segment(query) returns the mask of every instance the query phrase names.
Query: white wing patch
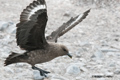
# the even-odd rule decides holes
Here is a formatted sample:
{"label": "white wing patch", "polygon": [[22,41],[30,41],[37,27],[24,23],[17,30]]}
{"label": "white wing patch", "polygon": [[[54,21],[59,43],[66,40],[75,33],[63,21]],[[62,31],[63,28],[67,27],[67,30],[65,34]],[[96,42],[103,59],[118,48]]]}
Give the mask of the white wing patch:
{"label": "white wing patch", "polygon": [[[27,9],[24,9],[20,16],[20,21],[26,21],[30,20],[33,15],[35,15],[37,11],[44,9],[48,10],[47,9],[46,2],[43,0],[36,0],[38,1],[33,1],[33,3],[29,4],[30,5],[25,8]],[[38,13],[37,13],[38,16],[40,14]]]}
{"label": "white wing patch", "polygon": [[37,7],[36,7],[30,11],[28,18],[30,21],[30,17],[34,14],[36,14],[34,13],[41,9],[46,9],[46,5],[37,5]]}

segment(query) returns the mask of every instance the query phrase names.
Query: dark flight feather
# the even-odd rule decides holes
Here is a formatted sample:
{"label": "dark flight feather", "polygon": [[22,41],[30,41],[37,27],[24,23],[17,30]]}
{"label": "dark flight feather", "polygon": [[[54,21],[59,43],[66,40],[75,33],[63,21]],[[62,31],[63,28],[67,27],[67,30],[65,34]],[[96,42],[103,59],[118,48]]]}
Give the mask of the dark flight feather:
{"label": "dark flight feather", "polygon": [[36,0],[38,1],[33,1],[33,3],[32,3],[24,9],[20,16],[20,23],[17,24],[17,32],[16,36],[17,40],[17,45],[18,45],[22,48],[29,51],[31,50],[40,49],[44,49],[44,46],[48,44],[45,38],[45,29],[47,22],[47,15],[46,4],[44,0]]}

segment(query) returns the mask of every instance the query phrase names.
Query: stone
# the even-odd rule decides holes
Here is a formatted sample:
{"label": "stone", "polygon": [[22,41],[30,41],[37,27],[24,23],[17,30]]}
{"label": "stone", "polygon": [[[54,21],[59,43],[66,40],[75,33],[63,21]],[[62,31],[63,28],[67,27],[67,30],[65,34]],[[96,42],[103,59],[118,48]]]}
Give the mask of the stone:
{"label": "stone", "polygon": [[76,77],[76,80],[85,80],[81,77]]}
{"label": "stone", "polygon": [[115,55],[114,52],[107,52],[106,55],[110,56],[114,56]]}
{"label": "stone", "polygon": [[120,53],[118,51],[116,54],[115,52],[116,56],[120,56]]}
{"label": "stone", "polygon": [[105,47],[100,49],[102,50],[100,51],[105,52],[118,52],[120,50],[107,47]]}
{"label": "stone", "polygon": [[[4,29],[4,25],[8,22],[0,21],[0,31],[3,31]],[[5,27],[6,27],[6,26],[5,25]]]}
{"label": "stone", "polygon": [[80,50],[79,52],[76,52],[76,57],[80,58],[81,56]]}
{"label": "stone", "polygon": [[70,80],[68,79],[67,78],[57,74],[58,75],[54,74],[51,79],[52,80]]}
{"label": "stone", "polygon": [[52,80],[62,80],[60,79],[56,79],[52,78],[54,79],[49,79]]}
{"label": "stone", "polygon": [[113,77],[114,73],[112,72],[106,72],[105,75],[107,77]]}
{"label": "stone", "polygon": [[104,55],[103,54],[101,51],[96,51],[91,57],[91,58],[95,59],[93,58],[98,59],[104,59]]}
{"label": "stone", "polygon": [[7,22],[3,24],[0,26],[0,31],[6,31],[7,30],[9,26],[13,25],[13,23],[11,22]]}
{"label": "stone", "polygon": [[103,78],[104,76],[104,74],[102,73],[96,73],[91,75],[93,79],[94,78]]}
{"label": "stone", "polygon": [[98,78],[100,79],[95,79],[98,80],[107,80],[104,78]]}
{"label": "stone", "polygon": [[120,74],[120,69],[116,69],[114,72],[114,74]]}
{"label": "stone", "polygon": [[10,67],[5,67],[4,70],[8,73],[14,73],[13,69],[9,68]]}
{"label": "stone", "polygon": [[44,77],[42,76],[40,76],[40,72],[37,70],[33,70],[33,74],[34,80],[44,80]]}
{"label": "stone", "polygon": [[80,45],[85,47],[89,47],[91,44],[91,43],[87,41],[88,42],[79,42]]}
{"label": "stone", "polygon": [[116,63],[114,62],[110,62],[109,65],[109,67],[115,67],[116,65]]}
{"label": "stone", "polygon": [[88,72],[88,70],[84,67],[80,67],[80,70],[84,72]]}
{"label": "stone", "polygon": [[76,75],[80,73],[80,69],[79,66],[75,65],[72,65],[68,67],[66,73]]}
{"label": "stone", "polygon": [[5,30],[7,33],[14,34],[16,33],[16,24],[14,24],[10,26]]}

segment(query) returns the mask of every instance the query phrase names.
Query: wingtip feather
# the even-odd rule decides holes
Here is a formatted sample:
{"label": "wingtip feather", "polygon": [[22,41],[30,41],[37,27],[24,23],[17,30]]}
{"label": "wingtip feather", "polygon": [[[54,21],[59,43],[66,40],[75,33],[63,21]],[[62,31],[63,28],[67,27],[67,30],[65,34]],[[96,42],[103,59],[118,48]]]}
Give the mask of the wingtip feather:
{"label": "wingtip feather", "polygon": [[[36,0],[38,1],[33,1],[33,2],[29,4],[30,5],[26,7],[26,10],[25,8],[21,14],[20,21],[23,21],[30,20],[30,17],[35,14],[35,13],[41,9],[46,9],[47,8],[45,0]],[[23,14],[24,16],[27,11],[27,15],[26,16],[28,17],[22,17]]]}

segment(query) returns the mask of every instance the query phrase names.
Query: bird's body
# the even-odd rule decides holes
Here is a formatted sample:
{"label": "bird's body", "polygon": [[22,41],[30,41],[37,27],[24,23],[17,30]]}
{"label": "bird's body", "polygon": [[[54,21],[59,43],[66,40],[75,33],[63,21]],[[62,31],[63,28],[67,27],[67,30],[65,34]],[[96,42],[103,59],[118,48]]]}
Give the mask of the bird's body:
{"label": "bird's body", "polygon": [[47,76],[44,74],[50,73],[48,72],[43,70],[36,67],[35,68],[35,64],[42,63],[49,61],[55,58],[60,56],[67,55],[70,57],[72,57],[69,53],[68,49],[63,45],[58,44],[53,42],[47,42],[47,40],[45,38],[45,29],[47,22],[48,17],[47,16],[47,12],[45,0],[36,0],[38,1],[33,1],[33,3],[32,3],[24,9],[20,16],[20,22],[16,25],[17,29],[16,35],[17,41],[17,45],[21,48],[25,50],[26,50],[26,52],[21,54],[18,54],[14,52],[11,52],[13,53],[9,55],[5,61],[5,64],[6,66],[14,63],[25,62],[31,64],[32,68],[32,69],[36,69],[40,71],[40,74],[43,76]]}
{"label": "bird's body", "polygon": [[[53,43],[49,43],[49,45],[46,45],[48,46],[44,49],[43,49],[32,51],[28,53],[29,57],[28,62],[29,64],[34,65],[40,63],[47,62],[57,57],[62,56],[66,53],[67,53],[67,52],[63,50],[63,46],[64,48],[66,47],[62,45],[60,46],[59,44]],[[61,54],[61,55],[58,54],[62,53]],[[61,48],[61,46],[62,46],[62,47]]]}
{"label": "bird's body", "polygon": [[[50,42],[49,44],[45,46],[45,49],[40,49],[32,51],[27,52],[23,54],[15,54],[14,56],[14,53],[11,57],[11,54],[8,60],[7,58],[6,63],[6,65],[13,63],[24,62],[31,64],[33,67],[35,64],[47,62],[57,57],[65,55],[63,54],[67,52],[62,49],[68,49],[63,45],[62,45]],[[61,54],[61,55],[58,54],[62,53]],[[12,60],[11,60],[10,59],[14,59]],[[11,61],[9,62],[9,60]]]}

